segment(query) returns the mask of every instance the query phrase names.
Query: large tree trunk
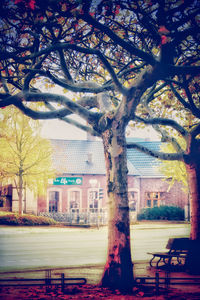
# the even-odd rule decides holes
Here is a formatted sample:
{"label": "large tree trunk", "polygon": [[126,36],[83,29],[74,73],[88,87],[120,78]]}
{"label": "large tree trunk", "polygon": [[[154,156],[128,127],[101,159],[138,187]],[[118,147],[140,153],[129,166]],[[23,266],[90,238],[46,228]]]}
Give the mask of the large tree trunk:
{"label": "large tree trunk", "polygon": [[133,270],[133,266],[131,257],[130,242],[129,204],[128,203],[127,176],[127,165],[126,148],[125,131],[122,125],[114,121],[111,129],[104,132],[102,136],[103,140],[106,165],[107,175],[107,182],[108,204],[109,213],[108,234],[108,253],[107,260],[101,282],[102,285],[109,288],[122,290],[127,292],[132,290],[134,281]]}
{"label": "large tree trunk", "polygon": [[189,183],[190,189],[190,198],[191,204],[190,202],[191,216],[191,227],[190,238],[193,240],[199,240],[200,242],[200,167],[196,164],[189,164],[191,165],[186,165],[186,171],[187,169]]}
{"label": "large tree trunk", "polygon": [[191,229],[190,233],[191,245],[188,256],[187,261],[187,266],[190,272],[194,274],[200,274],[200,255],[199,257],[200,249],[200,158],[199,154],[200,148],[200,144],[198,140],[194,140],[190,145],[189,158],[186,163],[186,168],[188,176],[189,185],[190,193],[190,198],[191,220]]}
{"label": "large tree trunk", "polygon": [[200,242],[200,141],[196,139],[190,139],[188,145],[188,151],[187,149],[188,154],[185,158],[186,169],[188,177],[189,186],[190,194],[190,199],[191,221],[191,229],[190,238],[193,240],[199,240]]}

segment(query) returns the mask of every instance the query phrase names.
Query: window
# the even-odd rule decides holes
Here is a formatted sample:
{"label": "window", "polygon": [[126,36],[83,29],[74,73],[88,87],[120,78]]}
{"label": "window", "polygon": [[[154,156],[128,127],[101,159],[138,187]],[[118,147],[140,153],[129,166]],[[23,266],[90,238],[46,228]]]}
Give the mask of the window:
{"label": "window", "polygon": [[160,206],[160,194],[162,193],[158,192],[148,192],[146,193],[145,194],[145,206],[148,207],[152,207],[150,208]]}
{"label": "window", "polygon": [[76,190],[73,190],[69,192],[69,208],[71,212],[79,212],[80,208],[80,191]]}
{"label": "window", "polygon": [[57,191],[49,191],[49,212],[58,212],[58,206],[59,196],[59,192]]}
{"label": "window", "polygon": [[89,190],[89,210],[92,212],[94,212],[98,210],[99,209],[99,205],[98,190],[96,189],[91,189],[93,190]]}
{"label": "window", "polygon": [[130,211],[136,211],[136,207],[137,203],[138,193],[135,191],[133,191],[129,190],[128,193],[129,205]]}

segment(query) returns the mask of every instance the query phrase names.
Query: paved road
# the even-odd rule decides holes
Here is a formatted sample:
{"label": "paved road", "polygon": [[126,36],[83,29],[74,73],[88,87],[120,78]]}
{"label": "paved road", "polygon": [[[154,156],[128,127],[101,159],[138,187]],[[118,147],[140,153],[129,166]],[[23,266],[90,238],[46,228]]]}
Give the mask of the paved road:
{"label": "paved road", "polygon": [[[49,267],[58,267],[86,265],[101,264],[105,263],[107,248],[107,228],[105,227],[98,229],[69,228],[45,227],[0,227],[0,271],[10,270],[14,270],[22,268]],[[174,237],[189,236],[189,225],[179,224],[162,224],[158,223],[148,224],[138,224],[131,227],[131,240],[133,261],[149,260],[150,256],[146,254],[147,252],[164,250],[169,237]]]}

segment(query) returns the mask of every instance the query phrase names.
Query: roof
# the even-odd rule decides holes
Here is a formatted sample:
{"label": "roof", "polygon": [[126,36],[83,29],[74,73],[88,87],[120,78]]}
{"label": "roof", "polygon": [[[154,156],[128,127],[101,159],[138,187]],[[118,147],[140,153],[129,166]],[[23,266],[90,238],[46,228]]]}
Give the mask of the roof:
{"label": "roof", "polygon": [[[103,145],[102,141],[82,140],[70,140],[50,139],[53,149],[53,164],[58,173],[69,174],[85,174],[100,175],[106,173],[105,166],[104,154]],[[155,167],[159,164],[158,160],[139,151],[134,149],[128,149],[127,154],[127,162],[129,175],[140,176],[157,177],[161,177],[161,175]],[[144,142],[137,139],[137,142],[141,143],[147,146],[151,149],[159,150],[160,144],[159,142]],[[128,141],[130,142],[130,138]]]}
{"label": "roof", "polygon": [[[144,153],[138,150],[134,149],[127,149],[127,157],[128,159],[140,172],[141,177],[164,177],[164,175],[160,172],[158,168],[161,163],[158,159]],[[142,139],[136,139],[138,140],[132,139],[127,139],[127,142],[136,142],[141,145],[150,149],[151,150],[159,151],[160,150],[161,142],[157,141],[146,141]]]}

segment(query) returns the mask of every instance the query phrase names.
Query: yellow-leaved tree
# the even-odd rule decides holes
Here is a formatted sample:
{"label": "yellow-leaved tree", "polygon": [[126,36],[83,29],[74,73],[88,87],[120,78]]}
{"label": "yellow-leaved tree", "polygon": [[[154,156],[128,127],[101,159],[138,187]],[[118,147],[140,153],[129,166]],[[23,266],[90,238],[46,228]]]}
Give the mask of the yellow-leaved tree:
{"label": "yellow-leaved tree", "polygon": [[38,195],[44,194],[48,183],[48,179],[53,178],[54,172],[52,165],[52,149],[49,141],[41,137],[41,126],[39,121],[34,121],[27,117],[14,107],[8,107],[2,111],[1,114],[0,137],[0,179],[3,185],[4,184],[12,183],[17,192],[19,200],[19,214],[23,214],[23,190],[27,188],[34,192],[35,196]]}
{"label": "yellow-leaved tree", "polygon": [[[169,184],[169,189],[173,186],[175,182],[179,182],[182,183],[184,191],[189,194],[189,186],[188,177],[185,165],[185,163],[181,161],[160,161],[162,162],[159,166],[159,168],[160,172],[164,174],[166,176],[164,180],[166,180]],[[175,149],[171,143],[163,143],[160,150],[163,152],[174,153],[176,153]],[[185,145],[184,141],[179,138],[178,137],[179,144],[185,149]]]}

